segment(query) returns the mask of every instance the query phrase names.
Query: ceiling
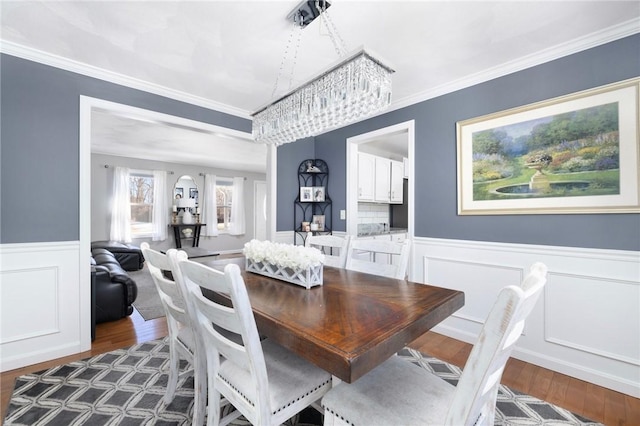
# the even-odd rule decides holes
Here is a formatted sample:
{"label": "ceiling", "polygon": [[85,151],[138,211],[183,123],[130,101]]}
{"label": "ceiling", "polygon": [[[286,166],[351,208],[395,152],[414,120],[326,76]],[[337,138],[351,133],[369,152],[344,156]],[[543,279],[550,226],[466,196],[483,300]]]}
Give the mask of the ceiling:
{"label": "ceiling", "polygon": [[[338,56],[320,18],[302,30],[291,86],[287,77],[292,65],[285,63],[276,94],[271,96],[282,65],[285,48],[292,36],[291,23],[285,19],[299,2],[295,1],[9,1],[0,2],[2,51],[40,61],[247,118],[265,104],[337,61]],[[392,110],[629,35],[640,32],[640,1],[377,1],[334,0],[328,14],[350,52],[363,44],[395,69]],[[166,123],[155,123],[104,113],[99,115],[94,133],[96,149],[118,151],[122,155],[151,151],[172,152],[172,162],[198,162],[223,168],[225,159],[232,158],[235,165],[252,156],[266,156],[266,149],[251,150],[254,145],[246,140],[238,142],[239,153],[227,138],[225,146],[215,134],[176,127],[167,130]],[[241,166],[249,170],[267,162],[262,158]],[[297,44],[293,36],[291,52]],[[197,151],[188,148],[193,144]]]}

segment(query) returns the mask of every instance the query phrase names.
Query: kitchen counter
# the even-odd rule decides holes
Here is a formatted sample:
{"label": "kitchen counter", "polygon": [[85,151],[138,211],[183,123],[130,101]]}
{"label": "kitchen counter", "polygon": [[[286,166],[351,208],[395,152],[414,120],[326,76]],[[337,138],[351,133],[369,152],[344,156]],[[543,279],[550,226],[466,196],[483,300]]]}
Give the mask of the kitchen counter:
{"label": "kitchen counter", "polygon": [[358,232],[357,237],[364,237],[371,236],[386,235],[400,233],[407,233],[407,228],[388,227],[381,224],[362,224],[358,226]]}

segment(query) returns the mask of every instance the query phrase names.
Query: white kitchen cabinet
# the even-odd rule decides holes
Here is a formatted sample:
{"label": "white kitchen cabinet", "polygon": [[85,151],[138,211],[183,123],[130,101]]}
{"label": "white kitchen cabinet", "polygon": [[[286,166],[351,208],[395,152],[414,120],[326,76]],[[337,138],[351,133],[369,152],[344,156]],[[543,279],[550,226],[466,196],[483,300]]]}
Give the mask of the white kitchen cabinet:
{"label": "white kitchen cabinet", "polygon": [[[391,241],[398,242],[404,242],[407,238],[407,233],[393,233],[391,234],[390,235]],[[395,265],[400,261],[399,256],[392,256],[392,258],[391,263]]]}
{"label": "white kitchen cabinet", "polygon": [[403,204],[403,186],[404,166],[402,162],[398,161],[390,160],[390,198],[389,200],[391,204]]}
{"label": "white kitchen cabinet", "polygon": [[374,201],[379,202],[389,203],[390,201],[391,168],[390,160],[391,160],[375,156],[375,192]]}
{"label": "white kitchen cabinet", "polygon": [[374,155],[365,153],[358,153],[358,201],[397,204],[403,204],[403,186],[404,166],[403,162],[392,160]]}
{"label": "white kitchen cabinet", "polygon": [[[355,252],[354,257],[360,259],[382,264],[389,264],[389,255],[385,254],[375,254],[375,259],[372,259],[373,254],[369,252]],[[383,235],[368,236],[362,237],[358,237],[358,239],[383,240],[390,241],[391,238],[389,234],[381,234]]]}
{"label": "white kitchen cabinet", "polygon": [[[378,253],[376,254],[375,255],[375,263],[385,264],[389,264],[390,262],[390,255],[388,254],[384,254]],[[390,241],[390,235],[386,234],[382,235],[380,235],[374,236],[374,240],[379,240]]]}
{"label": "white kitchen cabinet", "polygon": [[358,153],[358,200],[363,201],[374,202],[375,173],[375,156],[365,153]]}

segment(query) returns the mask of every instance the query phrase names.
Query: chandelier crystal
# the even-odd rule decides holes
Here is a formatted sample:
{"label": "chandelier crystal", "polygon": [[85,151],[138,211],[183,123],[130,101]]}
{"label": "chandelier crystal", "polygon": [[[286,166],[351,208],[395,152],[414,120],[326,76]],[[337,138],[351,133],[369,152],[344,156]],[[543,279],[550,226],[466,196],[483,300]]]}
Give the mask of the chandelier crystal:
{"label": "chandelier crystal", "polygon": [[253,114],[253,137],[258,142],[279,145],[291,142],[301,138],[312,136],[346,125],[386,109],[391,101],[392,84],[391,75],[394,71],[363,49],[360,50],[323,74]]}

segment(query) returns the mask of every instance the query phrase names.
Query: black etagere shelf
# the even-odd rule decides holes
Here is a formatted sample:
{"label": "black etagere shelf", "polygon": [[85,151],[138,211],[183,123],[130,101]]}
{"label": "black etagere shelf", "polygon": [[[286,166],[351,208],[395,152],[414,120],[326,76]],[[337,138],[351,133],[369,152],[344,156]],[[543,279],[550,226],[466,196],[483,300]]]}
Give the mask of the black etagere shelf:
{"label": "black etagere shelf", "polygon": [[[298,178],[299,190],[294,202],[294,244],[304,245],[308,232],[310,232],[314,235],[324,235],[332,233],[332,201],[328,192],[328,185],[329,171],[326,162],[320,159],[308,159],[300,163],[298,170]],[[303,228],[303,222],[309,222],[309,231]],[[314,218],[319,229],[311,229],[314,222]]]}

